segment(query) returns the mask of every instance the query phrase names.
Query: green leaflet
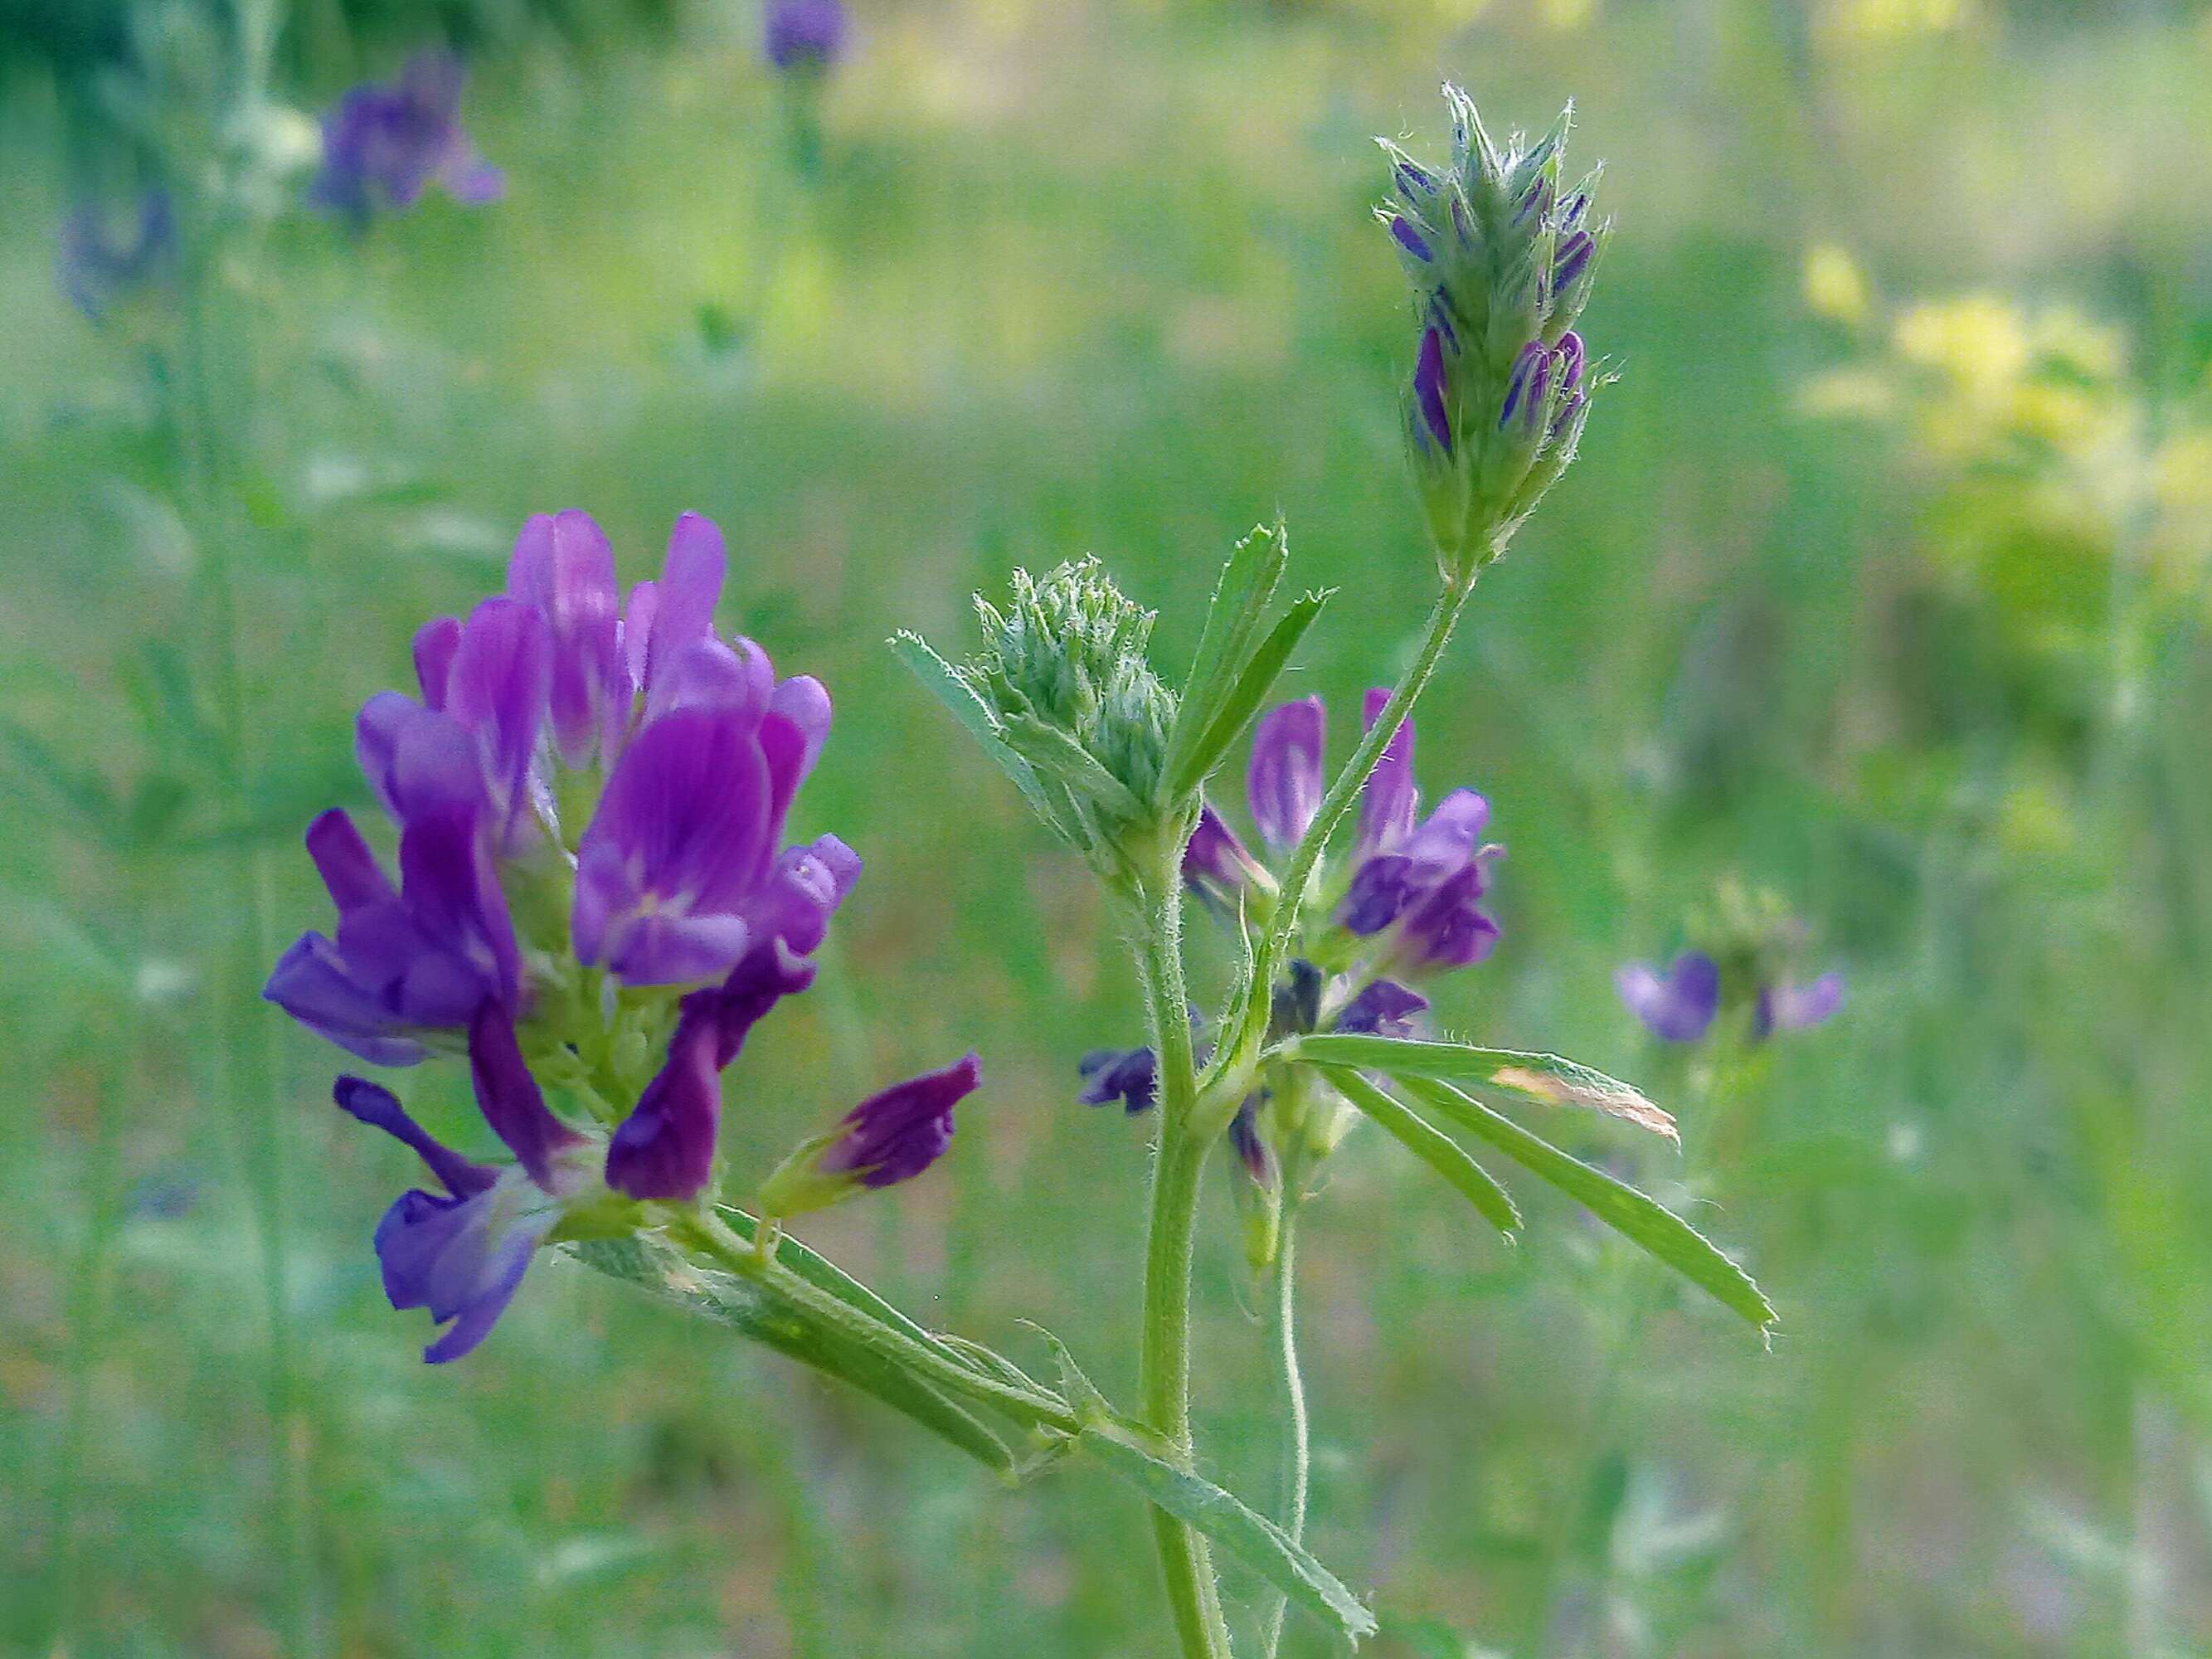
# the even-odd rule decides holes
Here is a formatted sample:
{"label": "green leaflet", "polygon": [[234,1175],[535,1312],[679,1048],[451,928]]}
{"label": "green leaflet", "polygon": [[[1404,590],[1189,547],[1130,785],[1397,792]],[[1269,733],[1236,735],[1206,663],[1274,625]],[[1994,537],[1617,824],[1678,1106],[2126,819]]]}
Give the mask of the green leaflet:
{"label": "green leaflet", "polygon": [[1775,1310],[1747,1273],[1687,1223],[1648,1195],[1578,1160],[1445,1082],[1403,1074],[1399,1079],[1409,1091],[1454,1123],[1487,1141],[1534,1174],[1567,1194],[1629,1240],[1677,1270],[1763,1333],[1778,1320]]}
{"label": "green leaflet", "polygon": [[1205,1535],[1286,1596],[1333,1627],[1353,1645],[1377,1629],[1370,1610],[1338,1578],[1279,1528],[1223,1489],[1170,1461],[1161,1436],[1115,1412],[1078,1367],[1065,1345],[1042,1327],[1034,1327],[1054,1350],[1061,1371],[1062,1390],[1079,1415],[1076,1451],[1139,1492],[1151,1503]]}
{"label": "green leaflet", "polygon": [[[1224,567],[1206,615],[1199,646],[1183,686],[1176,724],[1171,736],[1163,775],[1176,781],[1192,774],[1191,757],[1212,726],[1287,565],[1287,534],[1279,524],[1257,526],[1237,544]],[[1180,786],[1186,790],[1204,778],[1205,768],[1198,768],[1192,783]]]}
{"label": "green leaflet", "polygon": [[1332,590],[1303,594],[1281,617],[1221,695],[1218,710],[1170,776],[1170,794],[1179,797],[1198,788],[1271,692],[1293,651],[1329,597]]}
{"label": "green leaflet", "polygon": [[1356,1072],[1330,1068],[1323,1074],[1346,1097],[1462,1194],[1489,1222],[1509,1236],[1522,1224],[1522,1218],[1510,1194],[1445,1133]]}
{"label": "green leaflet", "polygon": [[990,712],[951,665],[918,635],[903,630],[888,641],[892,650],[1002,769],[1040,818],[1063,836],[1073,836],[1057,805],[1050,800],[1030,763],[1012,749]]}
{"label": "green leaflet", "polygon": [[[585,1242],[564,1247],[584,1264],[726,1327],[870,1394],[1005,1476],[1016,1468],[1013,1455],[996,1434],[958,1403],[890,1359],[857,1343],[757,1284],[699,1266],[669,1245],[641,1236],[620,1240]],[[880,1319],[885,1304],[825,1261],[785,1240],[778,1255],[802,1277]],[[911,1322],[896,1316],[890,1321],[912,1335]],[[817,1277],[824,1269],[834,1283]]]}
{"label": "green leaflet", "polygon": [[1285,1054],[1318,1065],[1374,1070],[1401,1079],[1419,1078],[1467,1085],[1504,1088],[1546,1104],[1582,1106],[1621,1118],[1680,1142],[1673,1118],[1632,1086],[1577,1062],[1551,1054],[1479,1048],[1456,1042],[1407,1041],[1361,1035],[1323,1034],[1295,1038]]}

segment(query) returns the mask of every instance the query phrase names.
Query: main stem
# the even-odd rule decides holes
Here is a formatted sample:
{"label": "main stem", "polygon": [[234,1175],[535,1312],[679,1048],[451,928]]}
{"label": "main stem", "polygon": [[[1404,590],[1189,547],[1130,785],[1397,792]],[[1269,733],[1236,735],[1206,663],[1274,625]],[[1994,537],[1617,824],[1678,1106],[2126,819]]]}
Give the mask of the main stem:
{"label": "main stem", "polygon": [[[1193,1460],[1189,1398],[1191,1283],[1197,1205],[1206,1147],[1192,1127],[1198,1079],[1180,951],[1181,885],[1179,867],[1172,862],[1154,878],[1146,895],[1139,937],[1139,969],[1156,1044],[1160,1134],[1154,1167],[1146,1258],[1140,1374],[1141,1406],[1147,1424],[1166,1438],[1176,1462],[1188,1468]],[[1232,1650],[1206,1539],[1162,1509],[1152,1513],[1156,1541],[1177,1634],[1185,1659],[1227,1659]]]}

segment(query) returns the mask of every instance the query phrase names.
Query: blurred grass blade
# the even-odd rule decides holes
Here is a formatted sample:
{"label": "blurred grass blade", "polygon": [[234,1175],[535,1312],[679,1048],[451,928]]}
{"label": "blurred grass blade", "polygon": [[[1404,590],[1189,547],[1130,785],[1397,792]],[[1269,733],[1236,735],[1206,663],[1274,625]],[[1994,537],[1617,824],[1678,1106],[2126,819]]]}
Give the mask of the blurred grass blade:
{"label": "blurred grass blade", "polygon": [[1206,730],[1170,777],[1170,793],[1178,797],[1199,787],[1266,700],[1297,646],[1334,590],[1326,590],[1303,594],[1287,611],[1241,669]]}
{"label": "blurred grass blade", "polygon": [[[998,1435],[960,1405],[890,1358],[823,1324],[812,1314],[757,1284],[702,1267],[665,1243],[643,1237],[619,1240],[587,1242],[565,1246],[580,1262],[725,1327],[872,1395],[1003,1475],[1012,1474],[1017,1460]],[[815,1277],[797,1251],[778,1256],[812,1282]],[[846,1301],[853,1300],[833,1285],[821,1285]],[[805,1251],[817,1268],[830,1265]]]}
{"label": "blurred grass blade", "polygon": [[1171,779],[1182,776],[1187,759],[1212,727],[1220,705],[1287,566],[1287,537],[1283,525],[1257,526],[1237,544],[1218,580],[1192,665],[1181,690],[1177,718],[1163,770]]}
{"label": "blurred grass blade", "polygon": [[1452,1122],[1486,1140],[1537,1176],[1567,1194],[1626,1238],[1683,1274],[1763,1333],[1777,1321],[1775,1310],[1747,1273],[1683,1219],[1645,1194],[1573,1158],[1446,1083],[1407,1076],[1401,1079],[1416,1097]]}
{"label": "blurred grass blade", "polygon": [[1295,1038],[1291,1048],[1297,1057],[1316,1065],[1374,1070],[1401,1079],[1424,1079],[1465,1085],[1504,1088],[1549,1106],[1581,1106],[1623,1119],[1680,1143],[1674,1119],[1632,1085],[1575,1061],[1551,1054],[1478,1048],[1456,1042],[1408,1041],[1354,1034],[1322,1034]]}
{"label": "blurred grass blade", "polygon": [[1324,1074],[1351,1102],[1467,1197],[1483,1217],[1508,1236],[1522,1225],[1522,1217],[1509,1194],[1451,1139],[1407,1106],[1354,1071],[1326,1068]]}

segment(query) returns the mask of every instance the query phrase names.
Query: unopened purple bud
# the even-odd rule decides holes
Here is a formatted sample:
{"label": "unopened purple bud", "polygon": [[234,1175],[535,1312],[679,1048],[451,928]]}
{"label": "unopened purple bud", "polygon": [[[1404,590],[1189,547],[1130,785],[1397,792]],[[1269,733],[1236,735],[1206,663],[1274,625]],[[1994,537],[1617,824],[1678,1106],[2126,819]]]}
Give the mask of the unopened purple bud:
{"label": "unopened purple bud", "polygon": [[1586,270],[1595,252],[1595,240],[1588,231],[1577,230],[1557,246],[1553,269],[1551,290],[1555,294],[1572,284]]}
{"label": "unopened purple bud", "polygon": [[1585,365],[1585,349],[1583,343],[1577,333],[1571,330],[1562,333],[1554,349],[1559,390],[1563,398],[1576,393],[1579,386]]}
{"label": "unopened purple bud", "polygon": [[1287,980],[1274,989],[1271,1006],[1271,1035],[1278,1037],[1309,1033],[1317,1028],[1325,977],[1313,963],[1300,958],[1291,963]]}
{"label": "unopened purple bud", "polygon": [[1478,240],[1462,198],[1455,192],[1449,198],[1449,209],[1454,231],[1462,246],[1471,248]]}
{"label": "unopened purple bud", "polygon": [[1255,732],[1248,775],[1248,799],[1252,815],[1265,842],[1279,852],[1287,852],[1299,842],[1318,811],[1323,792],[1322,771],[1326,713],[1319,697],[1308,697],[1277,707],[1261,720]]}
{"label": "unopened purple bud", "polygon": [[1202,808],[1200,821],[1186,848],[1182,864],[1182,878],[1194,893],[1208,902],[1227,907],[1261,869],[1230,826],[1209,804]]}
{"label": "unopened purple bud", "polygon": [[1525,192],[1516,211],[1514,222],[1516,225],[1524,222],[1533,214],[1540,216],[1548,211],[1553,198],[1555,187],[1550,176],[1547,173],[1539,175]]}
{"label": "unopened purple bud", "polygon": [[1453,453],[1452,436],[1446,399],[1442,337],[1438,329],[1432,326],[1424,331],[1413,380],[1415,396],[1424,427],[1447,458]]}
{"label": "unopened purple bud", "polygon": [[1150,1109],[1157,1101],[1157,1059],[1153,1049],[1148,1046],[1123,1050],[1101,1049],[1085,1054],[1077,1066],[1085,1085],[1077,1098],[1081,1103],[1096,1106],[1120,1101],[1127,1114],[1133,1115]]}
{"label": "unopened purple bud", "polygon": [[972,1052],[949,1066],[894,1085],[868,1098],[846,1116],[847,1132],[823,1158],[824,1173],[853,1175],[864,1186],[876,1189],[910,1179],[929,1167],[949,1147],[954,1131],[954,1106],[980,1083],[979,1060]]}
{"label": "unopened purple bud", "polygon": [[1588,191],[1578,191],[1564,204],[1559,215],[1556,228],[1560,234],[1571,234],[1579,228],[1587,212],[1589,198]]}
{"label": "unopened purple bud", "polygon": [[1502,431],[1519,418],[1524,431],[1533,431],[1548,392],[1551,373],[1551,353],[1540,341],[1531,341],[1522,349],[1513,367],[1498,424]]}
{"label": "unopened purple bud", "polygon": [[1409,161],[1400,160],[1395,167],[1395,175],[1402,188],[1410,192],[1433,197],[1439,188],[1437,179],[1424,169]]}
{"label": "unopened purple bud", "polygon": [[1335,1022],[1334,1030],[1340,1033],[1373,1035],[1401,1039],[1413,1035],[1412,1018],[1429,1008],[1429,999],[1396,981],[1382,979],[1371,981],[1346,1006]]}
{"label": "unopened purple bud", "polygon": [[1407,252],[1415,258],[1425,263],[1433,260],[1433,252],[1426,240],[1421,236],[1410,222],[1402,216],[1394,216],[1390,222],[1390,232],[1394,238]]}
{"label": "unopened purple bud", "polygon": [[1587,396],[1578,392],[1562,403],[1552,422],[1548,436],[1555,441],[1570,431],[1587,404]]}
{"label": "unopened purple bud", "polygon": [[1249,1176],[1261,1187],[1272,1186],[1276,1179],[1273,1157],[1259,1132],[1257,1121],[1257,1104],[1267,1097],[1262,1093],[1247,1097],[1231,1121],[1228,1136]]}

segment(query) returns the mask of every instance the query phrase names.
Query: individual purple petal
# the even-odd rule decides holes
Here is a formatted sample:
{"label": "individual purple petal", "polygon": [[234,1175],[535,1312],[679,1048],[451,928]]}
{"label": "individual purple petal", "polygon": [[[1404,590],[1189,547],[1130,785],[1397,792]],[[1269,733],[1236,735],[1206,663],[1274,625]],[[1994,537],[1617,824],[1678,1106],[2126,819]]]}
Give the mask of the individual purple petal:
{"label": "individual purple petal", "polygon": [[425,1360],[436,1364],[461,1358],[478,1346],[512,1299],[534,1254],[559,1216],[553,1204],[516,1204],[502,1183],[465,1199],[444,1198],[414,1189],[401,1195],[375,1229],[374,1241],[388,1298],[396,1310],[427,1307],[436,1323],[451,1325],[424,1352]]}
{"label": "individual purple petal", "polygon": [[621,699],[623,684],[618,647],[619,605],[612,544],[591,515],[578,509],[532,517],[518,537],[508,569],[507,592],[511,598],[534,606],[546,619],[552,648],[548,708],[556,752],[571,769],[586,765],[605,731],[610,703]]}
{"label": "individual purple petal", "polygon": [[391,815],[403,824],[418,815],[456,806],[473,806],[483,796],[483,784],[476,742],[466,728],[446,714],[432,711],[395,691],[374,695],[364,705],[356,721],[356,757],[372,788]]}
{"label": "individual purple petal", "polygon": [[1569,330],[1562,333],[1554,349],[1558,386],[1562,397],[1574,395],[1580,385],[1584,368],[1586,355],[1583,342],[1574,331]]}
{"label": "individual purple petal", "polygon": [[581,1143],[581,1137],[562,1125],[546,1106],[541,1091],[521,1053],[510,1012],[494,1000],[486,999],[471,1023],[468,1045],[472,1079],[478,1104],[488,1123],[538,1186],[550,1192],[556,1184],[553,1162],[559,1153]]}
{"label": "individual purple petal", "polygon": [[279,957],[261,994],[310,1030],[373,1066],[401,1066],[420,1063],[428,1052],[385,1002],[351,973],[337,945],[319,933],[303,934]]}
{"label": "individual purple petal", "polygon": [[1394,955],[1409,971],[1443,970],[1468,966],[1485,958],[1494,946],[1500,933],[1496,921],[1480,907],[1484,884],[1480,864],[1470,861],[1413,906],[1402,920]]}
{"label": "individual purple petal", "polygon": [[890,1086],[866,1100],[845,1117],[846,1133],[823,1156],[820,1166],[828,1174],[850,1174],[868,1188],[887,1187],[918,1176],[949,1147],[954,1131],[954,1106],[980,1083],[979,1060],[972,1052],[947,1067]]}
{"label": "individual purple petal", "polygon": [[391,1091],[358,1076],[341,1075],[333,1086],[333,1102],[354,1118],[386,1132],[416,1152],[434,1175],[454,1198],[465,1199],[492,1186],[498,1173],[490,1167],[467,1158],[437,1140],[415,1121]]}
{"label": "individual purple petal", "polygon": [[1768,1029],[1800,1030],[1816,1026],[1835,1014],[1843,1004],[1844,987],[1841,975],[1832,971],[1802,987],[1785,982],[1761,989],[1759,1018],[1763,1032]]}
{"label": "individual purple petal", "polygon": [[1279,853],[1290,851],[1303,838],[1318,811],[1322,798],[1325,714],[1320,697],[1311,696],[1279,706],[1262,718],[1255,732],[1248,777],[1248,796],[1252,816],[1264,840]]}
{"label": "individual purple petal", "polygon": [[1692,1042],[1705,1036],[1719,1010],[1721,973],[1714,958],[1698,951],[1679,954],[1663,975],[1646,963],[1628,963],[1616,972],[1615,987],[1623,1002],[1652,1034],[1668,1042]]}
{"label": "individual purple petal", "polygon": [[695,640],[712,635],[714,614],[726,575],[726,560],[722,534],[714,522],[695,513],[684,513],[677,520],[668,544],[663,573],[658,586],[641,683],[650,693],[659,673],[682,647]]}
{"label": "individual purple petal", "polygon": [[601,961],[631,984],[680,982],[726,971],[749,939],[737,908],[765,878],[773,841],[772,785],[768,760],[750,722],[726,710],[684,709],[646,725],[624,751],[579,848],[574,934],[578,959],[590,966]]}
{"label": "individual purple petal", "polygon": [[[512,1008],[520,997],[520,966],[511,918],[473,811],[450,808],[420,816],[402,832],[399,858],[403,900],[410,919],[434,945],[481,977],[485,992]],[[457,1020],[435,1022],[460,1024],[474,1013],[474,1002]],[[340,944],[348,945],[349,920],[341,927]]]}
{"label": "individual purple petal", "polygon": [[434,712],[442,712],[446,706],[451,666],[462,635],[462,624],[457,617],[436,617],[419,629],[412,640],[412,655],[424,706]]}
{"label": "individual purple petal", "polygon": [[791,951],[802,955],[814,951],[824,938],[830,918],[855,885],[862,868],[860,856],[836,836],[824,835],[810,845],[788,847],[781,853],[767,880],[745,908],[745,918],[757,937],[763,941],[781,940]]}
{"label": "individual purple petal", "polygon": [[551,688],[551,647],[546,621],[536,607],[502,596],[481,602],[465,625],[451,667],[447,692],[447,713],[475,736],[489,798],[503,848],[510,849],[529,803],[528,780],[540,726]]}
{"label": "individual purple petal", "polygon": [[1337,921],[1350,932],[1363,938],[1381,932],[1398,920],[1420,887],[1413,860],[1401,854],[1385,854],[1367,859],[1358,866],[1337,912]]}
{"label": "individual purple petal", "polygon": [[1100,1049],[1085,1054],[1078,1062],[1078,1071],[1085,1084],[1077,1098],[1080,1103],[1096,1106],[1120,1101],[1128,1115],[1136,1115],[1155,1105],[1157,1096],[1157,1058],[1153,1048],[1147,1046],[1122,1050]]}
{"label": "individual purple petal", "polygon": [[608,1186],[639,1200],[688,1200],[696,1195],[712,1177],[721,1102],[716,1054],[719,1033],[712,993],[697,993],[687,998],[664,1066],[648,1085],[610,1142],[605,1174]]}
{"label": "individual purple petal", "polygon": [[801,994],[811,986],[817,972],[812,963],[793,955],[773,938],[751,946],[720,985],[690,994],[683,1004],[688,1018],[695,1010],[711,1024],[716,1037],[713,1058],[716,1071],[727,1067],[738,1055],[751,1029],[786,997]]}
{"label": "individual purple petal", "polygon": [[[1410,717],[1401,721],[1362,791],[1358,849],[1364,854],[1388,851],[1413,832],[1417,819],[1419,798],[1413,774],[1414,727]],[[1369,731],[1390,700],[1388,688],[1372,688],[1364,695],[1364,723]]]}
{"label": "individual purple petal", "polygon": [[1416,260],[1426,263],[1433,260],[1433,251],[1410,221],[1401,216],[1395,216],[1389,222],[1390,233],[1401,249]]}
{"label": "individual purple petal", "polygon": [[1478,856],[1477,843],[1489,820],[1490,810],[1486,799],[1474,790],[1460,789],[1450,792],[1402,842],[1400,850],[1408,859],[1416,884],[1426,885],[1455,872]]}
{"label": "individual purple petal", "polygon": [[1412,1018],[1430,1007],[1429,1000],[1408,988],[1388,979],[1377,979],[1364,986],[1338,1017],[1334,1028],[1337,1032],[1403,1038],[1412,1035]]}
{"label": "individual purple petal", "polygon": [[1595,240],[1589,231],[1577,230],[1559,244],[1556,252],[1552,271],[1552,288],[1555,294],[1571,285],[1587,269],[1595,252]]}
{"label": "individual purple petal", "polygon": [[1454,446],[1449,418],[1442,335],[1437,325],[1424,330],[1413,382],[1416,402],[1425,429],[1447,459],[1453,454]]}
{"label": "individual purple petal", "polygon": [[633,690],[641,690],[645,684],[653,631],[659,603],[659,582],[646,580],[635,584],[629,592],[625,605],[620,634],[625,672]]}
{"label": "individual purple petal", "polygon": [[[799,775],[801,780],[811,774],[826,741],[832,718],[832,704],[826,689],[814,678],[804,675],[789,678],[777,684],[769,701],[769,711],[789,721],[805,740]],[[739,641],[740,646],[757,653],[759,648],[749,641]]]}
{"label": "individual purple petal", "polygon": [[753,647],[748,653],[708,635],[701,635],[676,648],[661,662],[645,706],[644,719],[647,723],[681,708],[714,708],[743,714],[749,720],[757,720],[767,711],[774,690],[773,671],[764,654]]}
{"label": "individual purple petal", "polygon": [[340,915],[374,904],[395,902],[398,895],[348,812],[333,808],[316,817],[305,835],[306,847]]}

